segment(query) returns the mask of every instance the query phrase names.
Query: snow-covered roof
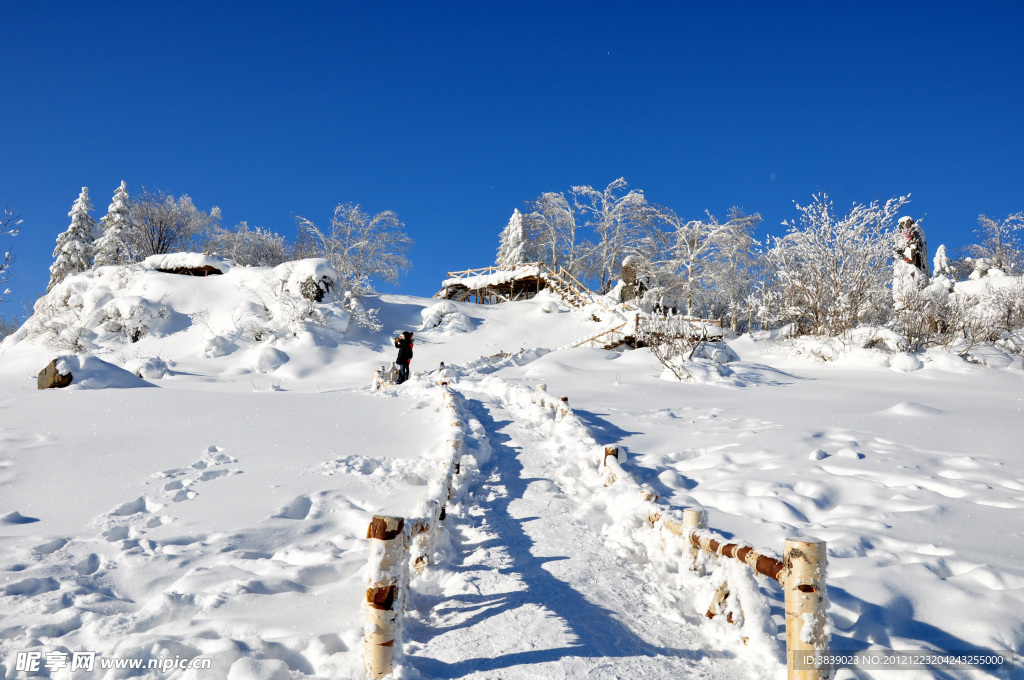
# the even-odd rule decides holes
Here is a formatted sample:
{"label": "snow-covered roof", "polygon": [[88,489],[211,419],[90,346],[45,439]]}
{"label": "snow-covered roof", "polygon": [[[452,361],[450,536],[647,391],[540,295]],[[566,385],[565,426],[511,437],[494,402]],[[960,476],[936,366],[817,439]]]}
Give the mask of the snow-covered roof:
{"label": "snow-covered roof", "polygon": [[534,278],[540,276],[540,268],[534,264],[527,266],[521,266],[511,270],[498,270],[493,273],[459,278],[448,278],[441,284],[445,288],[455,285],[461,285],[471,290],[476,290],[507,283],[524,278]]}
{"label": "snow-covered roof", "polygon": [[191,253],[183,252],[155,255],[151,256],[142,261],[142,266],[147,269],[160,270],[172,270],[180,268],[195,269],[206,267],[211,267],[223,273],[227,273],[234,264],[232,260],[223,257],[211,256],[199,253]]}

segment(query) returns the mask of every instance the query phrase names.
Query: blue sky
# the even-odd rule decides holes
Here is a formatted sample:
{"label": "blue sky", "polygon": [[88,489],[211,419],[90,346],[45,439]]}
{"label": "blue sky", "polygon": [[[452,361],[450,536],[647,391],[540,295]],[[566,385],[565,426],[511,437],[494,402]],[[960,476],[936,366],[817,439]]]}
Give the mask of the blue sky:
{"label": "blue sky", "polygon": [[399,291],[429,296],[448,271],[492,264],[499,234],[514,209],[545,191],[563,191],[575,184],[602,186],[622,175],[651,199],[691,219],[737,205],[766,218],[760,235],[784,233],[779,224],[818,191],[831,192],[838,207],[912,193],[908,214],[921,217],[932,251],[940,242],[952,249],[970,242],[979,212],[998,218],[1024,209],[1024,10],[1019,3],[644,3],[189,3],[11,3],[4,6],[5,38],[1,47],[0,201],[22,213],[24,232],[9,243],[19,255],[0,314],[13,315],[45,289],[55,238],[68,227],[67,213],[81,186],[88,186],[99,219],[121,179],[133,194],[142,186],[191,196],[200,209],[220,205],[227,227],[244,220],[291,236],[296,214],[325,223],[338,202],[357,202],[370,211],[395,209],[417,243]]}

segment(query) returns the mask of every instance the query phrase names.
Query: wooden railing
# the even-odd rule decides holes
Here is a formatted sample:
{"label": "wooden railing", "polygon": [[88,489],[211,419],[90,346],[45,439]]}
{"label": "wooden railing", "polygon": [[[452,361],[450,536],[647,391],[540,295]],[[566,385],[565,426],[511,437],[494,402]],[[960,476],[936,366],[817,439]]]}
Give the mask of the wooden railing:
{"label": "wooden railing", "polygon": [[401,648],[401,618],[407,594],[409,566],[422,573],[433,557],[436,536],[446,515],[446,504],[450,501],[454,479],[460,472],[460,461],[465,427],[459,415],[457,394],[450,389],[445,378],[441,383],[443,409],[448,412],[451,430],[446,446],[441,475],[435,482],[438,492],[435,497],[419,503],[416,517],[408,519],[402,517],[374,516],[368,527],[367,536],[370,542],[364,637],[364,663],[369,678],[381,679],[393,671],[396,647]]}
{"label": "wooden railing", "polygon": [[[686,542],[687,547],[685,565],[688,570],[699,575],[704,573],[702,555],[720,562],[724,559],[735,559],[757,573],[777,581],[782,586],[785,604],[786,663],[788,680],[829,680],[832,668],[815,659],[828,658],[829,644],[826,608],[827,602],[826,574],[827,560],[826,543],[816,538],[786,538],[782,561],[765,551],[741,542],[729,541],[707,529],[707,513],[701,508],[678,510],[658,505],[658,495],[651,486],[639,484],[622,465],[625,459],[624,451],[617,445],[604,446],[596,462],[606,488],[615,484],[635,487],[639,495],[640,507],[646,507],[648,527],[662,529]],[[587,429],[569,408],[566,396],[556,399],[547,393],[545,385],[538,385],[532,398],[533,402],[551,410],[556,421],[576,418],[581,428]],[[705,616],[713,618],[724,612],[742,610],[742,603],[726,581],[714,593]],[[736,623],[727,613],[727,620]]]}

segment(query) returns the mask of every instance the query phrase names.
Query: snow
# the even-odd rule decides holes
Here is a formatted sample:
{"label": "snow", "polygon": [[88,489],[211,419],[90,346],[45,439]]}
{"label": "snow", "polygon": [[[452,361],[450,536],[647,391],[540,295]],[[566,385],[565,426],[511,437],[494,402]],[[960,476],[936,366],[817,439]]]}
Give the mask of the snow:
{"label": "snow", "polygon": [[[364,297],[385,328],[378,332],[349,324],[343,296],[332,288],[320,303],[302,297],[301,282],[332,275],[319,262],[281,268],[229,267],[222,277],[174,277],[140,267],[105,267],[67,277],[37,305],[37,317],[0,347],[0,679],[13,680],[18,652],[98,651],[101,657],[211,658],[211,670],[138,671],[138,678],[362,678],[363,603],[368,575],[366,529],[373,514],[428,517],[431,500],[448,502],[433,565],[411,576],[396,677],[450,678],[627,677],[784,678],[781,588],[737,563],[702,560],[707,577],[686,569],[684,540],[650,525],[643,486],[657,493],[663,513],[704,507],[711,532],[779,554],[787,537],[827,540],[832,649],[1020,650],[1024,640],[1024,570],[1019,561],[1024,503],[1021,400],[1024,375],[1019,358],[983,367],[937,349],[911,355],[895,352],[877,330],[838,342],[760,333],[701,350],[707,380],[661,380],[663,368],[647,350],[559,349],[607,328],[582,310],[551,313],[551,293],[511,304],[479,305],[396,295]],[[374,369],[394,358],[391,329],[416,329],[415,378],[398,387],[371,390]],[[69,388],[37,391],[35,374],[54,358],[76,378]],[[721,579],[736,596],[725,603],[740,625],[703,617]],[[463,437],[461,465],[449,501],[442,494],[453,436]],[[838,679],[933,677],[913,670],[839,671]],[[441,361],[458,402],[456,429],[437,385]],[[61,347],[70,337],[54,328],[77,330],[78,354]],[[600,467],[608,445],[619,445],[622,455]],[[466,318],[464,332],[450,332],[444,319]],[[57,668],[53,678],[92,677]],[[942,678],[981,677],[955,668]]]}

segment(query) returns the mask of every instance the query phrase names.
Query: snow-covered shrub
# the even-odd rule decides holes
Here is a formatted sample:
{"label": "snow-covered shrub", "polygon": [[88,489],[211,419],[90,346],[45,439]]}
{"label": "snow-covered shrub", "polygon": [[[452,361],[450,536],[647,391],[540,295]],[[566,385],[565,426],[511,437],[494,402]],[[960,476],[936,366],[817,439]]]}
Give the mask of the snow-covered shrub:
{"label": "snow-covered shrub", "polygon": [[[713,338],[711,327],[705,324],[693,323],[682,317],[654,318],[645,320],[641,317],[638,321],[636,332],[637,342],[649,348],[653,356],[680,381],[694,379],[693,373],[686,367],[697,358],[705,358],[720,357],[731,361],[730,355],[736,356],[722,344],[714,341],[715,348],[708,350],[708,357],[696,357],[698,349]],[[716,328],[717,337],[721,337],[721,330]]]}
{"label": "snow-covered shrub", "polygon": [[701,342],[693,352],[693,357],[712,361],[718,364],[724,364],[732,362],[739,361],[740,357],[728,345],[723,342]]}
{"label": "snow-covered shrub", "polygon": [[458,311],[457,307],[451,301],[445,300],[422,310],[421,315],[423,319],[422,330],[437,328],[442,331],[459,332],[467,332],[472,329],[472,323],[466,315]]}
{"label": "snow-covered shrub", "polygon": [[134,361],[130,361],[126,363],[125,368],[141,378],[149,380],[157,379],[161,379],[172,373],[167,361],[157,355],[156,357],[141,358]]}
{"label": "snow-covered shrub", "polygon": [[347,292],[345,300],[345,308],[349,313],[351,318],[358,326],[366,329],[372,332],[380,332],[383,328],[378,317],[379,310],[375,308],[366,308],[356,296]]}
{"label": "snow-covered shrub", "polygon": [[93,324],[106,332],[120,334],[126,339],[133,343],[137,341],[148,332],[157,328],[160,321],[169,317],[169,311],[164,305],[150,301],[138,296],[128,296],[112,299],[97,311]]}
{"label": "snow-covered shrub", "polygon": [[547,300],[541,304],[540,308],[540,312],[546,314],[558,313],[560,309],[558,303],[553,300]]}
{"label": "snow-covered shrub", "polygon": [[243,286],[253,297],[249,304],[238,306],[232,317],[233,323],[243,339],[251,343],[263,343],[282,337],[297,337],[308,330],[307,325],[312,324],[328,327],[338,332],[346,332],[352,313],[344,307],[349,303],[349,296],[339,296],[337,288],[337,274],[328,260],[315,258],[288,262],[271,270],[254,284]]}
{"label": "snow-covered shrub", "polygon": [[880,207],[876,201],[867,206],[855,204],[846,216],[838,217],[828,196],[820,193],[809,206],[796,205],[801,214],[798,224],[787,224],[789,232],[783,239],[775,238],[766,256],[769,277],[781,292],[779,311],[782,323],[794,323],[800,333],[839,335],[861,323],[882,323],[887,319],[892,302],[887,262],[890,256],[895,215],[910,197],[892,198]]}

